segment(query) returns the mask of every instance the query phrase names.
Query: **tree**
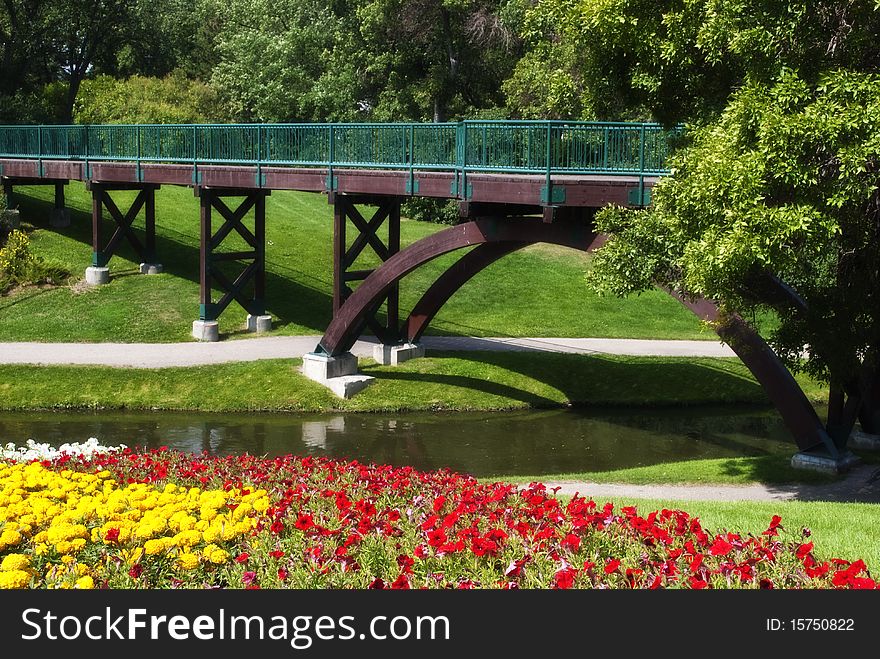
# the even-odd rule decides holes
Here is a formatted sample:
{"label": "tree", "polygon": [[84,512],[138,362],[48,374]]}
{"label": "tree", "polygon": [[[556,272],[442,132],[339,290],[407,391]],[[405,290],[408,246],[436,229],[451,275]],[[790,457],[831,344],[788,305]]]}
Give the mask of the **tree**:
{"label": "tree", "polygon": [[726,312],[757,318],[772,312],[777,326],[769,331],[769,341],[789,367],[826,380],[830,386],[827,430],[838,447],[844,445],[858,416],[867,432],[880,432],[880,257],[880,45],[876,41],[880,20],[874,1],[780,3],[758,0],[715,1],[667,0],[658,4],[635,0],[545,2],[535,11],[565,10],[562,33],[584,47],[585,74],[593,81],[593,96],[647,109],[667,123],[687,121],[690,144],[674,158],[672,173],[655,188],[652,208],[641,211],[612,208],[598,215],[599,229],[613,236],[598,253],[589,281],[597,289],[622,295],[640,292],[657,282],[687,295],[702,295],[718,301]]}

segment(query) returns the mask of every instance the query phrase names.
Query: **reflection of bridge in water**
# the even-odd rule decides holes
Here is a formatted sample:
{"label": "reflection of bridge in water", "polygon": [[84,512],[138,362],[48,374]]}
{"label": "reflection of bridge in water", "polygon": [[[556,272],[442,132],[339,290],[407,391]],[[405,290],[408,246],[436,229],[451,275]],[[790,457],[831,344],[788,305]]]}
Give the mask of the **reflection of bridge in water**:
{"label": "reflection of bridge in water", "polygon": [[695,410],[665,409],[557,410],[487,413],[368,415],[351,414],[327,416],[160,413],[0,413],[0,438],[21,444],[26,437],[54,445],[96,437],[105,445],[142,445],[153,449],[164,445],[186,452],[220,455],[247,453],[254,455],[315,455],[428,469],[445,467],[477,475],[524,475],[607,470],[685,460],[787,454],[790,450],[784,426],[770,409],[738,406]]}
{"label": "reflection of bridge in water", "polygon": [[[497,259],[540,241],[591,252],[606,240],[594,231],[594,211],[610,203],[638,207],[650,204],[650,190],[663,173],[675,134],[653,124],[561,122],[469,121],[444,124],[146,125],[134,126],[0,126],[0,173],[6,194],[12,199],[16,185],[54,185],[55,193],[54,225],[63,226],[70,218],[64,207],[64,185],[70,180],[85,181],[92,195],[92,261],[85,278],[96,285],[109,282],[109,260],[125,242],[136,252],[144,274],[162,271],[156,248],[155,191],[162,185],[192,186],[200,205],[200,306],[192,333],[200,340],[218,340],[217,318],[234,301],[247,310],[247,329],[263,332],[272,325],[265,304],[265,199],[274,189],[325,192],[334,208],[333,318],[315,352],[304,357],[304,374],[348,398],[372,380],[357,373],[357,359],[348,351],[365,327],[381,339],[374,356],[382,363],[395,364],[423,353],[417,342],[437,312],[459,288]],[[802,450],[822,446],[835,458],[839,453],[798,385],[763,340],[737,316],[721,318],[711,301],[682,301],[702,319],[716,322],[716,329],[761,383]],[[458,200],[463,222],[400,249],[400,206],[409,197]],[[399,312],[399,283],[408,274],[437,257],[459,249],[465,254],[435,281],[402,321]],[[120,209],[118,191],[136,192],[133,203]],[[363,267],[363,257],[371,252],[379,267]],[[231,236],[245,248],[223,246]],[[143,214],[143,229],[134,228],[139,214]]]}

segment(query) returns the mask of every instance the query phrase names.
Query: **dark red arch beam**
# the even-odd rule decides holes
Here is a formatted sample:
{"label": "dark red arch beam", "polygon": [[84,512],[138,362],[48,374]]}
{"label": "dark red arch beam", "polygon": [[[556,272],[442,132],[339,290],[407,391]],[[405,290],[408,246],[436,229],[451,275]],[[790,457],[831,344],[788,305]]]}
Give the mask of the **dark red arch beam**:
{"label": "dark red arch beam", "polygon": [[335,356],[349,351],[358,337],[368,315],[376,310],[387,292],[399,280],[422,265],[442,255],[459,249],[487,243],[510,242],[532,243],[545,242],[567,246],[584,251],[590,250],[597,237],[591,226],[583,222],[556,222],[548,225],[539,218],[484,218],[451,227],[416,242],[391,257],[361,283],[340,308],[332,320],[318,346],[318,351]]}
{"label": "dark red arch beam", "polygon": [[[532,243],[545,242],[589,252],[601,246],[607,238],[595,232],[583,222],[559,222],[547,225],[539,219],[528,218],[499,220],[490,218],[459,225],[425,238],[396,254],[371,274],[347,300],[332,321],[317,349],[329,355],[338,355],[350,350],[362,328],[367,314],[373,311],[393,284],[422,265],[443,254],[474,245],[478,246],[449,268],[424,295],[406,321],[406,333],[409,340],[417,339],[442,306],[460,287],[481,270],[505,255]],[[717,305],[705,299],[691,301],[668,291],[701,319],[712,322],[721,339],[729,345],[759,382],[780,414],[801,451],[823,445],[833,450],[833,445],[815,411],[790,373],[763,339],[737,315],[720,316]]]}

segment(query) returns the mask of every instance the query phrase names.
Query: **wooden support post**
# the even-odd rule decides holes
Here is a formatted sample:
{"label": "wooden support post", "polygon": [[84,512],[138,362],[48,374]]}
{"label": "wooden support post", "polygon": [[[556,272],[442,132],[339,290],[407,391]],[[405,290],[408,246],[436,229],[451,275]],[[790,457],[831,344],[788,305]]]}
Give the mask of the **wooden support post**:
{"label": "wooden support post", "polygon": [[[156,251],[155,244],[155,191],[160,187],[156,184],[108,183],[87,182],[87,187],[92,193],[92,227],[93,267],[105,267],[124,240],[128,242],[142,263],[155,264]],[[113,190],[134,190],[138,193],[128,210],[123,214],[109,192]],[[117,226],[105,245],[102,241],[102,217],[105,208]],[[145,245],[134,231],[133,224],[141,209],[145,209]]]}
{"label": "wooden support post", "polygon": [[204,320],[215,320],[211,292],[212,286],[211,275],[210,246],[212,234],[211,222],[212,190],[208,189],[199,189],[200,208],[200,296],[199,319]]}
{"label": "wooden support post", "polygon": [[104,258],[101,251],[101,231],[104,191],[100,185],[87,185],[92,191],[92,245],[93,249],[92,260],[93,267],[105,267],[107,262]]}
{"label": "wooden support post", "polygon": [[[200,321],[215,321],[232,301],[236,301],[252,316],[263,316],[265,312],[265,199],[272,192],[267,189],[203,188],[196,189],[200,202]],[[223,240],[234,231],[252,248],[247,251],[218,251]],[[229,261],[246,262],[244,270],[231,279],[220,269],[220,263]],[[215,233],[212,227],[212,211],[217,211],[224,221]],[[252,233],[243,223],[243,219],[252,209],[254,214],[254,229]],[[223,200],[229,197],[245,197],[233,210]],[[225,292],[217,302],[213,302],[212,289],[216,285]],[[252,283],[252,295],[246,295],[245,289]]]}
{"label": "wooden support post", "polygon": [[65,182],[56,182],[54,185],[54,206],[55,210],[62,211],[65,209]]}
{"label": "wooden support post", "polygon": [[8,179],[3,178],[2,183],[3,193],[6,199],[6,204],[8,209],[12,210],[17,207],[14,201],[13,187],[14,189],[13,183]]}
{"label": "wooden support post", "polygon": [[333,257],[333,314],[335,315],[345,301],[347,285],[344,277],[346,268],[344,264],[346,251],[346,231],[347,215],[346,208],[349,200],[343,195],[334,195],[335,199],[333,204],[334,212]]}
{"label": "wooden support post", "polygon": [[[372,273],[373,269],[356,269],[352,267],[368,245],[383,263],[400,250],[400,197],[336,194],[333,201],[334,213],[333,265],[334,271],[333,304],[334,317],[353,292],[350,283],[364,280]],[[395,282],[386,295],[365,318],[365,325],[385,344],[399,344],[401,333],[399,323],[399,284]],[[358,205],[374,206],[375,210],[368,221],[355,206]],[[347,246],[346,235],[348,221],[352,224],[356,232],[351,245]],[[376,316],[383,303],[385,305],[386,315],[385,324],[381,323]],[[384,242],[379,236],[379,230],[383,224],[387,224],[387,238]]]}

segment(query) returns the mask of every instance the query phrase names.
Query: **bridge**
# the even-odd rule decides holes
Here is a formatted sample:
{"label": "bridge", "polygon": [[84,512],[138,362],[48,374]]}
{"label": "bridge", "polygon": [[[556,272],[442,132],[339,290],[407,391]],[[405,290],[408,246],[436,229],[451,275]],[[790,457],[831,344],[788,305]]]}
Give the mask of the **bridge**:
{"label": "bridge", "polygon": [[[334,209],[333,268],[333,318],[315,351],[304,358],[303,373],[348,398],[371,382],[357,371],[357,360],[349,350],[365,327],[381,339],[374,356],[382,364],[396,364],[424,353],[418,341],[442,305],[464,284],[495,261],[528,245],[544,242],[589,252],[607,240],[594,230],[594,211],[609,204],[636,207],[650,205],[651,189],[667,171],[667,160],[678,134],[655,124],[545,121],[468,121],[438,124],[107,125],[103,126],[0,126],[0,175],[7,198],[13,199],[16,185],[53,185],[56,192],[52,223],[59,227],[70,221],[64,202],[64,186],[71,180],[83,181],[92,194],[92,263],[86,270],[86,281],[97,285],[109,282],[111,258],[125,240],[140,255],[142,274],[162,272],[155,239],[155,192],[162,185],[189,186],[200,200],[200,317],[193,322],[193,337],[213,342],[219,338],[217,318],[235,301],[247,312],[247,328],[259,332],[272,327],[265,305],[265,198],[274,190],[325,192]],[[710,300],[678,299],[700,318],[714,323],[719,336],[733,348],[776,405],[802,452],[819,447],[836,459],[844,449],[830,438],[798,384],[763,339],[738,316],[723,315]],[[412,197],[458,200],[462,222],[400,249],[400,203]],[[425,293],[403,320],[399,312],[399,288],[402,277],[442,254],[467,250]],[[372,269],[354,269],[355,260],[369,248],[382,264]],[[220,251],[221,244],[234,231],[249,247],[243,251]],[[121,189],[138,193],[126,209],[113,200]],[[239,275],[229,278],[219,267],[227,261],[239,264]],[[116,226],[110,237],[101,234],[105,210]],[[134,231],[134,221],[143,213],[143,232]]]}

